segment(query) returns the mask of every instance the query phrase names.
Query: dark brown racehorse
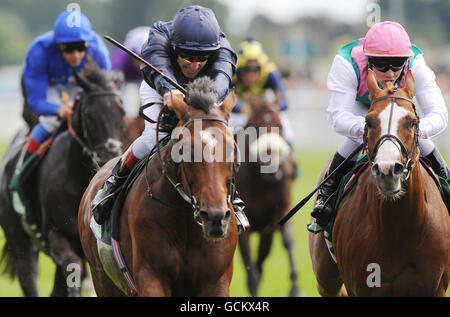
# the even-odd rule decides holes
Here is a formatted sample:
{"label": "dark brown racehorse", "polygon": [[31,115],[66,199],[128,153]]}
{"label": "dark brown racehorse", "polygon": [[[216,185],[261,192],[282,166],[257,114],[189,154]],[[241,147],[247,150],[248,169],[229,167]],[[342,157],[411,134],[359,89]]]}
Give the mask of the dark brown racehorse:
{"label": "dark brown racehorse", "polygon": [[310,251],[320,294],[324,296],[346,295],[341,287],[343,282],[349,296],[444,296],[449,282],[450,256],[450,222],[447,210],[439,191],[433,179],[419,162],[418,131],[418,119],[412,99],[414,95],[414,78],[409,70],[406,79],[406,88],[395,90],[392,86],[380,89],[373,73],[370,70],[367,81],[372,105],[366,117],[366,146],[370,165],[360,176],[355,186],[343,199],[337,211],[332,237],[337,264],[333,261],[325,244],[323,234],[314,235],[310,233]]}
{"label": "dark brown racehorse", "polygon": [[[247,285],[251,296],[257,296],[259,284],[263,269],[263,264],[270,252],[275,231],[279,229],[281,231],[283,243],[289,255],[291,287],[289,296],[299,296],[300,292],[297,283],[298,276],[295,268],[294,253],[294,243],[289,224],[281,227],[275,224],[289,210],[291,201],[290,197],[292,184],[295,177],[295,162],[290,152],[290,148],[282,136],[282,128],[278,112],[274,110],[266,103],[256,101],[249,103],[251,109],[249,121],[242,134],[237,131],[238,144],[242,144],[246,147],[241,151],[245,157],[237,177],[238,190],[246,206],[245,210],[250,223],[250,229],[241,235],[239,240],[240,250],[247,272]],[[252,232],[259,234],[260,239],[256,263],[252,260],[249,239]]]}
{"label": "dark brown racehorse", "polygon": [[[140,174],[129,191],[120,216],[120,247],[125,261],[135,282],[138,296],[229,296],[229,288],[233,271],[233,258],[238,239],[237,224],[230,200],[230,186],[235,170],[234,158],[236,149],[232,133],[227,127],[227,121],[234,102],[234,93],[229,94],[221,106],[217,106],[217,97],[212,92],[213,82],[205,77],[194,81],[188,88],[187,103],[175,97],[172,98],[173,108],[179,120],[178,128],[167,145],[151,158],[145,171]],[[83,247],[91,267],[94,286],[99,296],[122,296],[129,291],[122,275],[118,272],[111,254],[102,242],[97,242],[89,227],[91,215],[91,201],[117,162],[113,160],[98,172],[90,183],[80,204],[79,229]],[[214,150],[229,154],[226,160],[211,160],[209,156]],[[204,158],[191,160],[193,153],[203,153]],[[183,160],[174,159],[174,153],[183,155]]]}

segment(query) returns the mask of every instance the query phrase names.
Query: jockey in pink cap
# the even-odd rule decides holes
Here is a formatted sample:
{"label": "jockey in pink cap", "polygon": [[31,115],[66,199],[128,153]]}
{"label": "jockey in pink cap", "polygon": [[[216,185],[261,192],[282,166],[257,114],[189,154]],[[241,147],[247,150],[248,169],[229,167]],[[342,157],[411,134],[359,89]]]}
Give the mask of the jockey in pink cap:
{"label": "jockey in pink cap", "polygon": [[[375,24],[371,27],[364,38],[357,39],[341,47],[335,57],[327,79],[327,86],[331,94],[329,105],[327,109],[327,117],[333,129],[338,133],[346,137],[345,141],[340,146],[334,156],[325,176],[336,169],[362,142],[365,124],[365,116],[370,106],[369,94],[366,82],[368,68],[373,70],[380,85],[385,87],[390,83],[398,87],[405,87],[406,72],[410,69],[415,79],[415,95],[423,113],[419,126],[421,133],[419,144],[421,156],[427,158],[436,174],[450,182],[450,173],[446,163],[430,138],[440,133],[446,128],[448,120],[448,112],[440,90],[435,81],[435,76],[432,70],[426,65],[422,51],[418,47],[411,43],[408,35],[403,26],[396,22],[386,21]],[[316,233],[321,231],[326,227],[334,213],[335,192],[342,177],[351,170],[357,157],[353,157],[342,166],[319,190],[315,206],[311,214],[316,219],[307,229]]]}

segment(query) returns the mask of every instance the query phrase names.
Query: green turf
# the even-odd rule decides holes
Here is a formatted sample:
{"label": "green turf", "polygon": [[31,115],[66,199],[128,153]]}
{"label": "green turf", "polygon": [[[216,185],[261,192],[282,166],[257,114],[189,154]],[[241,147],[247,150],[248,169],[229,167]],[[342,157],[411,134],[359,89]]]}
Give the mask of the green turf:
{"label": "green turf", "polygon": [[[313,200],[312,198],[291,220],[295,243],[295,254],[296,268],[299,275],[299,285],[305,296],[318,296],[315,278],[312,269],[308,248],[306,225],[309,223]],[[289,275],[290,271],[287,253],[282,245],[280,233],[276,233],[272,246],[272,250],[264,264],[264,273],[261,280],[259,296],[276,297],[286,296],[290,288]],[[294,205],[312,191],[315,187],[317,175],[327,160],[332,154],[335,149],[325,150],[299,149],[297,153],[297,160],[302,172],[295,182],[292,192],[292,201]],[[39,260],[39,272],[38,283],[41,296],[48,296],[51,292],[53,284],[53,277],[55,270],[55,266],[49,257],[41,253]],[[231,296],[249,296],[246,285],[246,274],[239,250],[237,249],[234,260],[234,272],[231,287]],[[0,297],[22,295],[17,279],[12,281],[6,275],[0,275]],[[252,251],[255,255],[258,237],[254,234],[251,238]],[[0,250],[4,247],[4,231],[0,229]],[[6,142],[0,142],[0,157],[2,157],[6,146]],[[450,295],[450,289],[446,295]]]}

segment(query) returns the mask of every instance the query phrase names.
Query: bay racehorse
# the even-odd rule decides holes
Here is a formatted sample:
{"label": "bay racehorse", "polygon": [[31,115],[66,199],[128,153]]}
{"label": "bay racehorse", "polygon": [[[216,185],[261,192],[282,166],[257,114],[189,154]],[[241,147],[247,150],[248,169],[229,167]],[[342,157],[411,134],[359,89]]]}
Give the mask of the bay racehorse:
{"label": "bay racehorse", "polygon": [[[150,158],[145,168],[131,186],[119,217],[119,246],[125,263],[135,284],[135,292],[140,296],[228,296],[233,270],[233,258],[238,239],[237,223],[231,203],[233,180],[236,170],[235,157],[236,147],[231,131],[227,127],[227,121],[234,103],[234,92],[230,93],[221,106],[217,106],[217,97],[213,83],[207,76],[195,80],[187,89],[188,94],[185,101],[172,97],[172,105],[179,123],[168,144]],[[110,173],[117,160],[111,160],[95,175],[86,191],[80,204],[79,217],[79,228],[81,241],[90,265],[95,289],[99,296],[124,296],[132,293],[114,260],[109,246],[94,237],[89,224],[92,216],[91,201]],[[210,156],[217,152],[226,153],[226,159],[214,159]],[[196,160],[194,153],[200,153]]]}
{"label": "bay racehorse", "polygon": [[[369,70],[367,82],[372,103],[366,118],[365,142],[369,165],[361,174],[352,190],[345,196],[338,207],[332,234],[332,242],[337,264],[331,258],[322,233],[316,235],[310,234],[310,252],[320,294],[324,296],[348,295],[355,296],[444,296],[449,282],[450,257],[450,222],[448,213],[436,183],[419,161],[420,154],[418,144],[419,132],[418,125],[419,121],[412,98],[414,97],[414,79],[410,71],[406,74],[406,88],[397,90],[390,86],[380,90],[373,72]],[[346,290],[341,288],[343,282]]]}
{"label": "bay racehorse", "polygon": [[[263,264],[270,252],[275,231],[280,229],[283,243],[289,255],[291,288],[288,296],[299,296],[300,292],[297,283],[298,275],[295,267],[294,244],[290,225],[278,226],[277,221],[289,210],[291,201],[291,189],[295,176],[296,163],[291,154],[290,148],[282,136],[282,128],[280,119],[277,111],[272,109],[266,102],[259,102],[255,99],[249,105],[249,121],[243,131],[236,131],[239,146],[244,146],[241,152],[244,159],[237,177],[237,188],[243,200],[246,204],[246,211],[251,229],[240,235],[239,244],[241,253],[247,273],[247,286],[251,296],[257,296],[259,284],[263,269]],[[260,238],[256,263],[251,259],[250,237],[251,233],[258,233]]]}
{"label": "bay racehorse", "polygon": [[[27,140],[26,129],[20,130],[11,143],[0,168],[0,219],[6,238],[2,259],[6,261],[5,270],[10,272],[12,277],[17,275],[25,296],[38,296],[37,279],[37,262],[39,250],[46,252],[57,265],[52,296],[79,296],[80,286],[76,281],[81,276],[85,276],[83,254],[79,239],[77,223],[78,206],[85,189],[98,166],[121,153],[121,141],[125,136],[126,129],[123,110],[119,92],[121,77],[101,70],[94,64],[89,64],[81,74],[74,73],[74,77],[83,90],[76,98],[73,117],[70,122],[69,129],[62,130],[54,136],[52,144],[37,167],[28,178],[24,185],[31,207],[27,212],[26,219],[14,211],[11,192],[8,187],[14,172],[15,167]],[[68,278],[75,283],[67,283]]]}

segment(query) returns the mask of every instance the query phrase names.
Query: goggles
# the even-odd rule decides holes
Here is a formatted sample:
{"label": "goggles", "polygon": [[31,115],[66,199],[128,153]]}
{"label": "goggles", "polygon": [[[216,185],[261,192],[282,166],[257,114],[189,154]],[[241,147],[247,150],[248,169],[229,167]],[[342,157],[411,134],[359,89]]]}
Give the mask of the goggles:
{"label": "goggles", "polygon": [[193,63],[197,63],[201,64],[206,62],[208,60],[209,56],[210,55],[200,56],[185,56],[179,55],[185,62],[189,64]]}
{"label": "goggles", "polygon": [[394,72],[396,72],[402,69],[405,65],[407,61],[407,58],[383,59],[375,59],[371,58],[372,59],[369,59],[370,66],[381,72],[387,72],[390,68]]}
{"label": "goggles", "polygon": [[62,43],[58,44],[59,47],[62,52],[67,53],[72,53],[76,50],[80,52],[82,52],[86,50],[88,45],[87,46],[87,42],[73,42],[69,43]]}
{"label": "goggles", "polygon": [[253,72],[259,72],[261,71],[261,67],[259,66],[243,66],[245,67],[242,67],[238,70],[242,73]]}

